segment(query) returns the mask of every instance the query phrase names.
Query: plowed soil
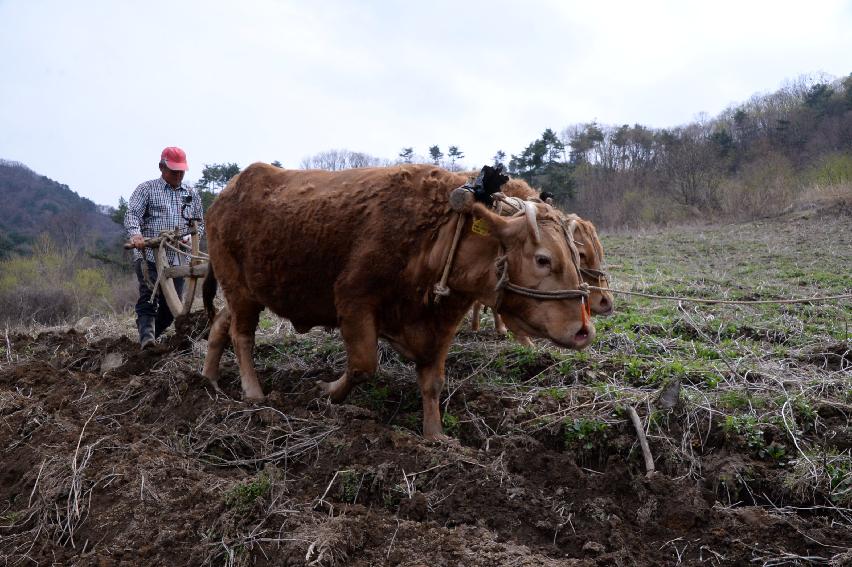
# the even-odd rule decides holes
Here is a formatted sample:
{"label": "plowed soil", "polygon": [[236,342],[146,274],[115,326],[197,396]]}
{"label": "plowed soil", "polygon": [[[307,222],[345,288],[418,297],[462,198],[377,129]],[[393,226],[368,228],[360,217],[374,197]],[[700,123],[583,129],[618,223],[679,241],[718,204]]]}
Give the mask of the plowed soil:
{"label": "plowed soil", "polygon": [[[690,440],[682,434],[689,416],[676,408],[667,412],[659,435],[650,438],[658,470],[647,477],[633,427],[625,415],[613,416],[604,442],[567,443],[564,420],[548,427],[530,427],[529,399],[474,380],[458,380],[448,393],[447,411],[468,418],[446,424],[451,440],[427,443],[420,435],[419,399],[413,373],[381,374],[373,385],[359,387],[347,404],[331,405],[316,393],[315,380],[333,378],[340,360],[325,365],[260,364],[268,400],[259,406],[240,402],[236,365],[226,360],[222,380],[226,396],[216,395],[198,373],[205,345],[192,328],[188,338],[172,340],[144,353],[125,336],[94,340],[78,334],[8,335],[8,348],[18,358],[0,368],[0,553],[7,564],[127,566],[146,565],[300,565],[521,566],[850,564],[850,518],[817,493],[800,494],[786,487],[771,464],[711,423]],[[702,470],[699,475],[667,456],[666,431],[669,439],[686,439]],[[849,450],[848,421],[826,409],[825,423],[835,423],[838,451]],[[458,355],[450,357],[448,374],[469,375],[470,360]],[[538,351],[531,375],[552,364],[545,351]],[[541,398],[534,415],[546,415],[554,400]],[[278,353],[276,345],[258,345],[259,358]],[[587,400],[580,395],[571,401],[580,409]]]}

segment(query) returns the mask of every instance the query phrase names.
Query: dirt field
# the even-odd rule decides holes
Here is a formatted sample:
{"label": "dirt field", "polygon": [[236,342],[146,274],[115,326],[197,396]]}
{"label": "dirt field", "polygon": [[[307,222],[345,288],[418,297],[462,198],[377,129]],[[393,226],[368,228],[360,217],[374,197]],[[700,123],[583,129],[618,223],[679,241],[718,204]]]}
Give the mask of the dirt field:
{"label": "dirt field", "polygon": [[[427,443],[419,436],[420,404],[413,369],[382,344],[378,379],[357,389],[345,405],[332,405],[316,395],[315,381],[333,379],[345,365],[339,335],[319,330],[297,336],[284,321],[264,316],[255,357],[269,398],[261,407],[241,403],[234,356],[225,357],[223,387],[233,399],[215,396],[198,373],[205,350],[198,316],[189,321],[186,337],[172,336],[154,352],[139,352],[129,316],[117,322],[100,321],[86,333],[8,331],[0,340],[0,556],[9,565],[394,565],[417,566],[852,565],[852,355],[849,337],[852,303],[754,306],[706,306],[617,297],[617,315],[598,321],[599,339],[586,353],[563,352],[540,341],[530,350],[496,335],[486,316],[484,333],[461,332],[448,358],[444,424],[451,443]],[[852,293],[852,217],[834,212],[743,225],[603,235],[615,287],[658,293],[738,299],[768,299]],[[649,477],[627,407],[635,408],[646,430],[657,472]]]}

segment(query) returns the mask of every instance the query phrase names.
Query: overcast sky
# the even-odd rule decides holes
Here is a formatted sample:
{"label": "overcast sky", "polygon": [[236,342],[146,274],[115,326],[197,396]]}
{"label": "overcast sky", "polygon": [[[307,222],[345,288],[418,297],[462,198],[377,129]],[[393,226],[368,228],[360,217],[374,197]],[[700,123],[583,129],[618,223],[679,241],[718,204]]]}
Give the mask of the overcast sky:
{"label": "overcast sky", "polygon": [[303,158],[331,149],[347,149],[394,160],[405,146],[424,156],[431,145],[458,146],[471,169],[490,162],[497,150],[518,154],[548,127],[558,132],[574,123],[591,122],[669,127],[692,121],[701,111],[711,116],[758,93],[772,92],[799,76],[825,73],[838,78],[852,72],[852,1],[622,1],[426,1],[142,0],[0,0],[0,158],[21,162],[99,204],[115,205],[141,182],[158,176],[157,163],[162,147],[175,144],[187,150],[190,166],[186,181],[198,179],[204,164],[279,160],[287,167],[299,167]]}

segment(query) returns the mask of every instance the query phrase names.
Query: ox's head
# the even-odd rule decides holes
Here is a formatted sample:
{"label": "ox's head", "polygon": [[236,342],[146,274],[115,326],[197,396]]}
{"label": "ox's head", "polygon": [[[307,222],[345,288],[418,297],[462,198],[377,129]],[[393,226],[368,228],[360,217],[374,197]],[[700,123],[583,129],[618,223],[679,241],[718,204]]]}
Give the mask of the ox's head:
{"label": "ox's head", "polygon": [[523,211],[512,217],[502,217],[481,204],[473,205],[474,221],[487,224],[488,236],[497,238],[506,260],[504,277],[498,269],[497,280],[498,293],[496,297],[486,295],[478,299],[497,308],[509,326],[534,337],[546,338],[563,347],[581,349],[589,345],[595,335],[595,329],[588,312],[588,291],[584,292],[579,267],[579,253],[569,236],[568,226],[563,215],[547,203],[525,201]]}
{"label": "ox's head", "polygon": [[572,214],[566,217],[573,234],[573,238],[579,254],[581,273],[587,285],[606,289],[590,289],[589,301],[592,312],[599,315],[610,315],[613,310],[613,295],[608,289],[608,281],[606,275],[603,271],[603,265],[604,251],[593,223]]}

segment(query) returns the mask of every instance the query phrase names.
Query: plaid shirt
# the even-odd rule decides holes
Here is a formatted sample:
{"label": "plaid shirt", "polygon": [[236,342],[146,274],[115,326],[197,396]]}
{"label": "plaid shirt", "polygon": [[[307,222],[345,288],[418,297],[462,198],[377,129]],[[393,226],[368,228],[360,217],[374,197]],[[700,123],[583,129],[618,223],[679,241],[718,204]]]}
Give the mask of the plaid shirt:
{"label": "plaid shirt", "polygon": [[[173,189],[161,177],[140,184],[131,195],[124,221],[128,236],[141,235],[146,238],[157,237],[163,231],[186,227],[186,221],[180,216],[185,196],[191,195],[192,203],[187,209],[187,216],[204,219],[201,199],[197,191],[183,184],[177,189]],[[167,257],[170,264],[175,265],[180,262],[177,254],[167,248]],[[146,247],[145,253],[148,260],[154,262],[154,250]],[[204,234],[204,220],[198,222],[199,237]],[[133,249],[134,261],[142,257],[141,251]]]}

